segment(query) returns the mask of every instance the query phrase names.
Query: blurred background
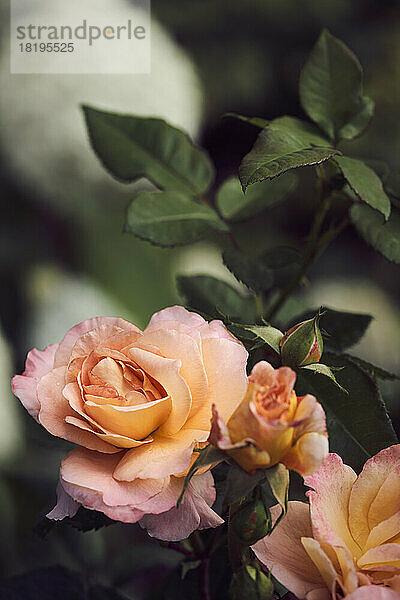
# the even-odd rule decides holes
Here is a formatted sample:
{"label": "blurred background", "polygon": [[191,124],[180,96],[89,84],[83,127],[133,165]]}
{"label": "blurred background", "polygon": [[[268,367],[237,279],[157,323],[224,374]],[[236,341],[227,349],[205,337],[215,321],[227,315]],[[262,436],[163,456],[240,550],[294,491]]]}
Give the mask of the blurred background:
{"label": "blurred background", "polygon": [[[29,418],[10,391],[10,376],[23,370],[27,350],[59,341],[72,325],[90,316],[120,315],[143,327],[154,311],[179,301],[175,285],[176,273],[209,273],[231,282],[214,246],[203,244],[177,250],[159,250],[122,232],[125,208],[138,185],[119,185],[103,170],[89,146],[79,106],[82,102],[110,110],[162,117],[186,130],[207,149],[217,167],[217,184],[235,173],[242,157],[250,148],[258,132],[252,126],[221,116],[229,111],[270,119],[286,114],[303,117],[297,94],[299,71],[323,26],[350,45],[364,66],[366,94],[376,100],[376,116],[369,130],[352,144],[352,154],[382,160],[381,168],[400,169],[400,13],[398,0],[204,0],[190,3],[179,0],[152,0],[152,73],[148,75],[9,75],[8,0],[0,0],[0,170],[2,209],[0,228],[0,513],[3,531],[0,541],[0,575],[18,575],[30,569],[58,564],[77,568],[100,582],[117,585],[133,599],[147,599],[153,588],[176,564],[179,557],[145,537],[138,527],[112,527],[84,534],[67,527],[50,533],[43,542],[32,530],[38,516],[54,503],[59,463],[68,445],[51,437]],[[326,304],[334,308],[373,314],[374,320],[365,338],[353,352],[390,370],[399,370],[400,320],[398,268],[373,251],[349,228],[311,271],[309,284],[288,311],[298,315],[307,307]],[[303,245],[312,214],[309,174],[303,172],[297,192],[283,205],[248,223],[243,234],[251,238],[254,255],[276,244]],[[383,390],[397,427],[400,419],[399,388],[392,384]],[[136,10],[128,0],[113,0],[114,10],[129,19]],[[42,11],[41,0],[22,0],[28,10]],[[109,0],[99,0],[99,12]]]}

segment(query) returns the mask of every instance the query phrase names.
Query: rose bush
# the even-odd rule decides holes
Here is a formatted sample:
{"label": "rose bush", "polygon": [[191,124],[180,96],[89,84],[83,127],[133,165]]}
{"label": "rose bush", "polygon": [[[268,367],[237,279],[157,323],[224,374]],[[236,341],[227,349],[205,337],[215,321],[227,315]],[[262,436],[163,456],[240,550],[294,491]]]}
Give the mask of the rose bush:
{"label": "rose bush", "polygon": [[[363,470],[359,476],[335,454],[330,454],[319,471],[304,481],[312,490],[308,494],[310,505],[300,502],[290,502],[287,516],[269,536],[258,542],[253,548],[260,561],[291,591],[300,599],[315,600],[337,600],[344,597],[348,600],[394,600],[400,597],[400,445],[395,445],[382,451],[366,462]],[[273,511],[278,516],[279,511],[277,506]]]}
{"label": "rose bush", "polygon": [[213,412],[213,425],[210,437],[211,443],[228,452],[241,467],[250,473],[257,469],[270,467],[280,462],[288,468],[296,471],[303,475],[311,474],[319,468],[329,451],[325,412],[314,396],[297,397],[294,388],[296,373],[286,366],[275,370],[268,362],[262,361],[255,365],[250,375],[247,394],[226,425],[224,418],[216,406]]}
{"label": "rose bush", "polygon": [[208,323],[200,316],[179,306],[166,309],[154,315],[144,332],[120,318],[93,318],[73,327],[59,344],[51,345],[43,351],[33,350],[28,354],[25,373],[13,377],[13,390],[30,414],[52,434],[78,444],[61,463],[57,507],[48,515],[54,519],[72,516],[80,505],[100,511],[113,519],[131,523],[139,521],[152,535],[161,539],[173,540],[186,538],[194,529],[218,526],[223,520],[210,508],[215,498],[213,479],[209,471],[193,477],[179,509],[175,505],[183,487],[184,475],[191,463],[194,447],[207,441],[210,430],[211,406],[215,404],[223,418],[228,419],[244,397],[247,385],[246,367],[247,353],[242,344],[231,335],[219,320]]}

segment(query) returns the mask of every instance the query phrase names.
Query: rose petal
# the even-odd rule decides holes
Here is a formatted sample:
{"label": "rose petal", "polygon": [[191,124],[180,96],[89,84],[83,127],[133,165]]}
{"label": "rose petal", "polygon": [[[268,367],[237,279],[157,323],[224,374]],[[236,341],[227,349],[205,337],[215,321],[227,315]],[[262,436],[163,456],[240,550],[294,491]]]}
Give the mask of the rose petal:
{"label": "rose petal", "polygon": [[93,419],[112,433],[139,440],[143,439],[156,430],[164,423],[166,422],[171,411],[171,397],[162,398],[162,399],[133,406],[115,406],[108,404],[99,405],[89,401],[84,403],[84,410]]}
{"label": "rose petal", "polygon": [[191,312],[181,306],[173,306],[164,309],[156,313],[152,316],[148,325],[145,331],[152,329],[154,325],[164,321],[167,321],[180,323],[186,326],[190,329],[197,329],[207,322],[199,315],[197,313]]}
{"label": "rose petal", "polygon": [[131,450],[125,453],[114,473],[115,478],[122,481],[131,481],[137,478],[143,479],[164,477],[173,474],[179,474],[185,471],[188,467],[190,463],[193,447],[195,441],[204,441],[208,437],[201,431],[188,430],[184,429],[173,436],[167,437],[162,437],[156,432],[153,443],[142,447]]}
{"label": "rose petal", "polygon": [[[170,478],[139,480],[131,482],[116,481],[113,477],[113,472],[119,460],[119,455],[106,455],[80,448],[76,448],[70,452],[62,462],[60,473],[60,478],[64,489],[75,501],[87,508],[102,512],[111,518],[125,522],[137,522],[143,515],[145,511],[144,507],[149,503],[153,511],[165,511],[170,509],[176,502],[179,493],[175,483],[171,483]],[[168,490],[172,485],[172,491]]]}
{"label": "rose petal", "polygon": [[317,568],[328,589],[334,598],[337,579],[338,579],[338,575],[330,559],[321,547],[318,541],[307,537],[302,537],[301,540],[303,546],[313,563]]}
{"label": "rose petal", "polygon": [[161,355],[170,359],[179,359],[181,363],[180,373],[190,389],[192,400],[192,404],[189,417],[196,413],[205,403],[207,399],[208,385],[207,377],[204,368],[200,351],[200,334],[197,343],[194,338],[176,330],[168,330],[161,329],[157,330],[146,330],[137,347],[146,349],[146,343],[156,347]]}
{"label": "rose petal", "polygon": [[[179,507],[175,506],[167,512],[157,515],[150,514],[143,517],[140,521],[140,525],[148,531],[149,535],[158,539],[168,541],[175,541],[186,539],[194,530],[216,527],[220,525],[225,521],[210,508],[215,500],[215,489],[212,474],[208,472],[201,475],[197,475],[192,479],[185,492],[182,502]],[[183,484],[183,479],[181,478],[181,487]]]}
{"label": "rose petal", "polygon": [[87,422],[75,417],[67,416],[66,418],[66,422],[85,431],[93,432],[99,439],[104,441],[115,446],[120,449],[129,449],[137,447],[147,443],[150,443],[154,440],[150,437],[142,440],[137,440],[127,437],[122,436],[117,434],[109,433],[101,433],[94,431]]}
{"label": "rose petal", "polygon": [[12,380],[12,388],[13,392],[19,399],[25,408],[32,417],[37,420],[40,407],[37,395],[37,382],[52,369],[54,364],[54,357],[59,344],[52,344],[41,351],[33,348],[28,354],[25,365],[25,370],[23,374],[14,376]]}
{"label": "rose petal", "polygon": [[131,356],[143,370],[160,383],[171,398],[172,402],[172,409],[169,417],[160,429],[160,433],[167,435],[173,435],[177,433],[185,423],[189,414],[191,407],[191,397],[189,389],[185,381],[180,373],[181,361],[162,357],[147,351],[137,348],[132,348],[130,351]]}
{"label": "rose petal", "polygon": [[67,517],[71,518],[76,514],[80,506],[80,504],[73,499],[64,489],[60,480],[57,486],[57,501],[56,506],[45,516],[49,519],[56,520],[61,520]]}
{"label": "rose petal", "polygon": [[68,402],[62,394],[65,378],[65,366],[54,369],[39,381],[37,389],[38,398],[40,405],[40,411],[38,417],[40,424],[48,430],[51,434],[65,439],[72,442],[100,452],[112,453],[120,450],[101,440],[93,433],[79,429],[73,425],[67,423],[64,419],[68,416],[75,416]]}
{"label": "rose petal", "polygon": [[119,331],[125,330],[140,333],[138,328],[123,319],[114,317],[98,317],[86,320],[78,324],[69,330],[59,345],[55,356],[54,367],[66,366],[71,359],[72,351],[79,338],[90,332],[92,334],[85,339],[83,345],[76,349],[75,356],[84,356],[101,343],[111,336]]}
{"label": "rose petal", "polygon": [[[288,513],[270,535],[257,542],[252,548],[260,562],[268,568],[272,573],[283,585],[300,599],[308,597],[307,594],[314,590],[318,590],[321,595],[315,597],[325,599],[324,595],[327,591],[326,600],[329,598],[329,593],[319,572],[305,550],[301,542],[302,537],[311,538],[312,534],[309,506],[303,502],[293,501],[288,503]],[[271,512],[274,519],[280,514],[281,508],[277,506],[272,508]]]}
{"label": "rose petal", "polygon": [[206,409],[193,417],[189,425],[194,428],[210,430],[211,406],[215,405],[222,419],[227,422],[244,397],[246,393],[248,383],[246,371],[246,367],[248,354],[243,345],[226,338],[207,338],[202,340],[203,361],[209,384],[209,394]]}
{"label": "rose petal", "polygon": [[400,533],[400,510],[388,519],[384,520],[373,528],[370,532],[364,549],[367,550],[380,545],[387,541],[396,536]]}
{"label": "rose petal", "polygon": [[[395,445],[380,452],[375,456],[367,461],[352,490],[349,503],[349,521],[351,533],[360,546],[364,546],[372,528],[382,521],[387,519],[400,509],[400,497],[399,482],[400,478],[398,472],[391,478],[390,485],[383,489],[381,496],[380,491],[393,470],[400,466],[400,445]],[[370,511],[374,505],[374,512]]]}
{"label": "rose petal", "polygon": [[399,600],[399,594],[389,589],[378,586],[372,585],[364,586],[359,588],[354,592],[346,597],[346,600]]}
{"label": "rose petal", "polygon": [[315,474],[305,478],[305,484],[315,490],[307,492],[310,503],[311,516],[313,531],[313,537],[320,541],[339,547],[346,546],[353,556],[359,556],[360,550],[351,535],[348,524],[348,507],[351,490],[357,476],[352,469],[343,463],[342,459],[337,454],[329,454],[320,469]]}
{"label": "rose petal", "polygon": [[297,472],[304,476],[310,475],[317,471],[329,453],[329,443],[327,437],[318,433],[307,433],[300,437],[290,451],[282,458],[282,463],[289,469]]}
{"label": "rose petal", "polygon": [[358,566],[363,569],[366,570],[371,567],[379,566],[381,570],[385,571],[384,566],[387,565],[393,567],[400,568],[400,544],[387,543],[369,550],[358,559]]}

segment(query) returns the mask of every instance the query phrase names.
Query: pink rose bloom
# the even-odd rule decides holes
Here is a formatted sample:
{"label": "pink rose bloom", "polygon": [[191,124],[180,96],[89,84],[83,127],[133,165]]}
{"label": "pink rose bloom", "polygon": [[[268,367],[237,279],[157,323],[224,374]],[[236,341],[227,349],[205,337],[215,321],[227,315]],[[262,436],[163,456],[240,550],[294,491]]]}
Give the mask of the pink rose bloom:
{"label": "pink rose bloom", "polygon": [[[367,462],[359,476],[335,454],[330,454],[318,472],[305,478],[305,483],[313,490],[307,493],[310,503],[290,502],[287,515],[270,536],[258,542],[253,548],[260,561],[270,569],[277,579],[300,599],[315,600],[400,600],[400,444],[381,451]],[[280,514],[276,506],[272,512]]]}
{"label": "pink rose bloom", "polygon": [[208,471],[192,478],[179,509],[176,504],[182,490],[185,474],[193,458],[193,449],[207,440],[210,430],[211,407],[214,403],[227,420],[241,401],[247,389],[246,363],[247,353],[243,345],[230,334],[220,321],[207,322],[198,315],[176,305],[155,314],[143,332],[130,323],[118,318],[93,318],[73,327],[60,343],[49,346],[44,351],[32,350],[28,355],[24,375],[14,377],[12,383],[14,392],[31,415],[52,434],[79,445],[66,456],[61,465],[57,505],[48,516],[56,520],[75,514],[80,505],[102,512],[112,519],[130,523],[139,522],[152,536],[166,540],[185,539],[195,530],[221,525],[222,519],[210,508],[216,498],[212,473]]}

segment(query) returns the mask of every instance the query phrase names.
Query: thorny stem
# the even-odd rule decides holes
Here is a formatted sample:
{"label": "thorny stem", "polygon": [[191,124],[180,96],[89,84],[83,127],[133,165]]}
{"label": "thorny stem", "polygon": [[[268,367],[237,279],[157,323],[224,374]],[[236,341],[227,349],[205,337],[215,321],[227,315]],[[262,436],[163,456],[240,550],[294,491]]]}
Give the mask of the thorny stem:
{"label": "thorny stem", "polygon": [[330,209],[332,200],[323,167],[318,164],[317,169],[319,174],[320,188],[320,206],[315,216],[308,239],[308,244],[299,269],[293,279],[289,282],[280,295],[270,308],[267,316],[267,320],[271,320],[303,279],[307,273],[310,267],[332,241],[346,228],[350,221],[346,218],[336,227],[331,228],[321,236],[321,232],[327,215]]}

